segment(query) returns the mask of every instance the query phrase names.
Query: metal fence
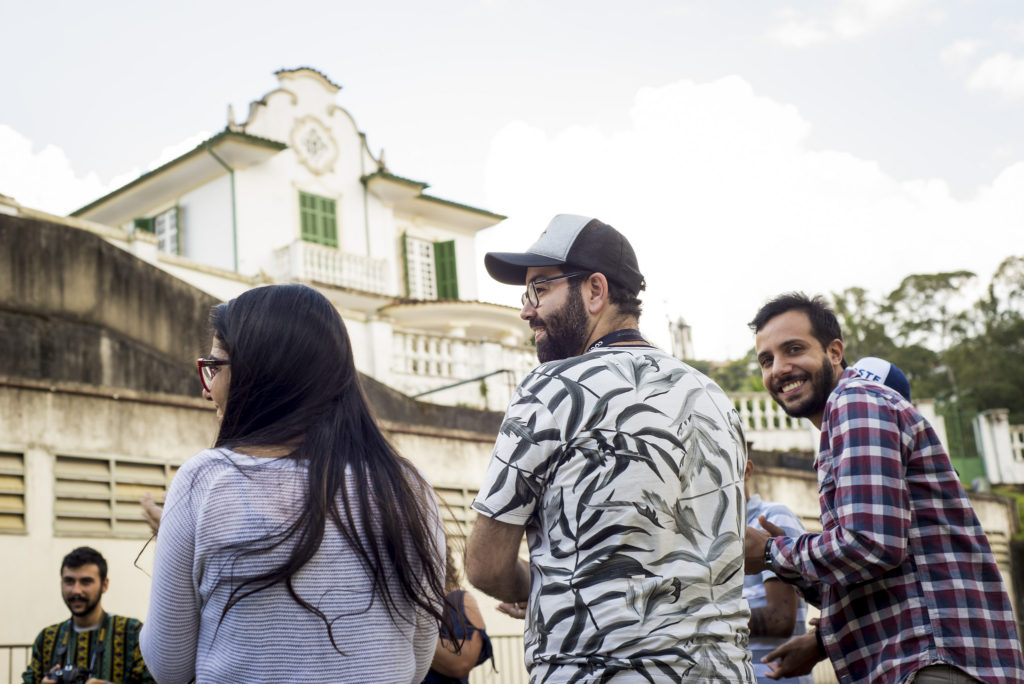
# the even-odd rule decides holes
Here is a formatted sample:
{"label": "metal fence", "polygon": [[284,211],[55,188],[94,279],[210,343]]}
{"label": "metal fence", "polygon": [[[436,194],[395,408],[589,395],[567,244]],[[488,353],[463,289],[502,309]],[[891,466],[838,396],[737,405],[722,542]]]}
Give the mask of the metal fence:
{"label": "metal fence", "polygon": [[[470,675],[470,684],[527,684],[528,680],[523,659],[523,640],[521,636],[491,636],[494,653],[494,667],[489,663],[475,668]],[[30,658],[31,644],[0,644],[0,684],[15,684],[19,682]],[[815,684],[831,684],[837,681],[828,662],[818,664],[814,671]]]}
{"label": "metal fence", "polygon": [[21,675],[25,671],[31,655],[31,644],[0,644],[0,684],[13,684],[21,681]]}

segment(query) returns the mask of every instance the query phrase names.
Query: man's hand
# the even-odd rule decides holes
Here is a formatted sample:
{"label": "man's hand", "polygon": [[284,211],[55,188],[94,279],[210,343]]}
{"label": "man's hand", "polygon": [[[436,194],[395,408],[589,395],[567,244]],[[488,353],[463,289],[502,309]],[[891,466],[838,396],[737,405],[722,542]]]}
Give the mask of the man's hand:
{"label": "man's hand", "polygon": [[781,528],[770,522],[762,515],[757,520],[764,530],[748,526],[746,530],[744,547],[745,555],[745,561],[744,570],[745,574],[756,574],[761,572],[765,569],[764,558],[764,549],[768,539],[780,536],[786,536],[786,532]]}
{"label": "man's hand", "polygon": [[142,516],[149,525],[153,533],[157,534],[162,515],[162,509],[154,499],[150,492],[146,491],[140,501],[142,512]]}
{"label": "man's hand", "polygon": [[516,619],[524,620],[526,616],[527,602],[502,602],[497,607],[498,611]]}
{"label": "man's hand", "polygon": [[[49,674],[60,669],[61,665],[55,665],[41,680],[41,684],[56,684],[56,680],[52,679]],[[110,684],[105,680],[94,678],[89,678],[84,684]]]}
{"label": "man's hand", "polygon": [[817,640],[814,632],[810,632],[791,639],[780,646],[762,658],[762,662],[769,665],[770,671],[767,676],[772,679],[810,674],[816,663],[824,659],[818,648]]}

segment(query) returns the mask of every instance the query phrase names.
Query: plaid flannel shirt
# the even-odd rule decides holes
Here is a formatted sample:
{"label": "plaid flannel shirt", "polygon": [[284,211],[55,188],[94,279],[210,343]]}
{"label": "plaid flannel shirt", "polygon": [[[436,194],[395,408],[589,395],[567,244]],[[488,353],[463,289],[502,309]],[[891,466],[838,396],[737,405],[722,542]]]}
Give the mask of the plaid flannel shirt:
{"label": "plaid flannel shirt", "polygon": [[853,369],[846,369],[829,398],[824,411],[819,452],[816,462],[823,532],[792,538],[778,537],[772,545],[772,558],[780,578],[799,584],[820,582],[822,610],[821,635],[840,682],[901,682],[918,669],[941,662],[955,666],[986,683],[1024,682],[1024,663],[1011,604],[985,534],[933,428],[910,403],[889,388],[860,378]]}

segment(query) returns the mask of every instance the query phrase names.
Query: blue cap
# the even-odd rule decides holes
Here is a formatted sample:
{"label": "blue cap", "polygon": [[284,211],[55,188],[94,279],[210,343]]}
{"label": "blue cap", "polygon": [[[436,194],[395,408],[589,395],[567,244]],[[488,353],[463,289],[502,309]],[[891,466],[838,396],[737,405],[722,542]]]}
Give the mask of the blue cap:
{"label": "blue cap", "polygon": [[911,401],[911,390],[909,381],[906,376],[896,365],[877,357],[864,357],[851,366],[861,377],[885,385],[898,392],[907,400]]}

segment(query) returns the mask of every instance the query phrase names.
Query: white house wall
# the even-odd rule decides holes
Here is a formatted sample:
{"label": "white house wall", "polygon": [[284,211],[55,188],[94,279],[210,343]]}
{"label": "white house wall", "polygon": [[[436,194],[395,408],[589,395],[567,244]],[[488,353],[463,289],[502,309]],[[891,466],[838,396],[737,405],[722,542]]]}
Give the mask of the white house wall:
{"label": "white house wall", "polygon": [[469,236],[461,235],[455,235],[455,245],[459,298],[465,300],[474,300],[478,299],[476,279],[476,260],[475,239]]}
{"label": "white house wall", "polygon": [[182,256],[216,268],[234,270],[234,247],[232,231],[231,178],[225,173],[222,177],[183,195],[179,202],[179,242]]}
{"label": "white house wall", "polygon": [[368,256],[377,259],[386,259],[391,266],[388,284],[392,295],[405,295],[404,273],[400,241],[402,230],[391,206],[383,202],[371,193],[367,193],[366,202],[370,228],[369,239],[370,251]]}
{"label": "white house wall", "polygon": [[296,168],[293,152],[285,150],[263,163],[236,173],[236,201],[238,216],[239,246],[239,271],[249,275],[273,268],[273,251],[299,239],[299,209],[297,189],[287,180]]}

